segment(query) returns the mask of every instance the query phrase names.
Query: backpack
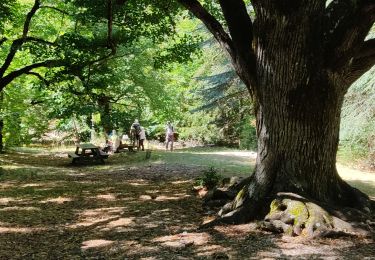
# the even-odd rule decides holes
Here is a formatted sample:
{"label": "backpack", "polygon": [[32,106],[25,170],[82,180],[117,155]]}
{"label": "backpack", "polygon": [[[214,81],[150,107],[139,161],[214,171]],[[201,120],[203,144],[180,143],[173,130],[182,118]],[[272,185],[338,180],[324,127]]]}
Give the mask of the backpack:
{"label": "backpack", "polygon": [[133,128],[135,129],[135,132],[138,136],[141,131],[141,126],[138,124],[133,124]]}

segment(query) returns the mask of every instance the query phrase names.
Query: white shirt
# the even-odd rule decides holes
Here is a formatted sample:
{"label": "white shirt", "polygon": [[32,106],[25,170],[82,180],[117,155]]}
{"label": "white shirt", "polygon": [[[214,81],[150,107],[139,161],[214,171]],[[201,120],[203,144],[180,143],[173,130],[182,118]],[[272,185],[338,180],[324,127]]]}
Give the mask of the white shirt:
{"label": "white shirt", "polygon": [[142,127],[141,130],[139,134],[141,140],[142,139],[146,139],[145,131]]}
{"label": "white shirt", "polygon": [[174,130],[173,132],[173,126],[171,125],[167,125],[166,130],[166,134],[169,135],[173,134]]}

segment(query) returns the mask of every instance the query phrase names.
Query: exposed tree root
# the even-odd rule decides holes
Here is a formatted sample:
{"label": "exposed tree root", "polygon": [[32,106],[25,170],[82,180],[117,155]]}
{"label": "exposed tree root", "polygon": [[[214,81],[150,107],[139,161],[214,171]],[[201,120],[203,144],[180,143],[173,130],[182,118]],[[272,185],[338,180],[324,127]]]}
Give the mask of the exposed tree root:
{"label": "exposed tree root", "polygon": [[282,232],[289,235],[301,235],[309,237],[320,237],[350,235],[368,236],[371,234],[363,221],[364,220],[371,217],[362,212],[356,211],[358,215],[352,218],[353,222],[349,222],[339,218],[333,214],[336,211],[326,207],[324,208],[315,203],[295,194],[289,193],[278,193],[276,198],[271,203],[270,211],[266,216],[262,223],[261,228],[277,232]]}
{"label": "exposed tree root", "polygon": [[262,229],[274,232],[286,234],[292,236],[303,236],[311,238],[320,237],[357,236],[368,236],[374,233],[375,226],[371,225],[374,223],[374,217],[369,214],[371,211],[367,209],[363,211],[351,208],[343,208],[337,209],[324,204],[319,204],[316,202],[293,193],[278,193],[271,199],[265,199],[261,201],[249,200],[246,184],[237,194],[233,200],[233,196],[235,189],[220,190],[216,189],[210,192],[205,201],[205,205],[209,206],[216,202],[215,206],[221,205],[225,204],[218,213],[218,218],[211,222],[202,225],[201,228],[208,228],[220,224],[238,224],[248,222],[255,219],[262,219],[259,226]]}

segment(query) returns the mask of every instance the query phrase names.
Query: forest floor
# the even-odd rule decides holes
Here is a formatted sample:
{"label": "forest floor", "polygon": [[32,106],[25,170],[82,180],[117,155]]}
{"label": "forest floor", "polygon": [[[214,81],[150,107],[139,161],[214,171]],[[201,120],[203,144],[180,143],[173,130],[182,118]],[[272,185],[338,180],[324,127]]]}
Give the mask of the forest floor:
{"label": "forest floor", "polygon": [[[370,238],[325,238],[310,240],[300,237],[291,237],[274,234],[258,230],[255,224],[220,226],[203,230],[197,229],[202,222],[212,217],[213,213],[202,208],[202,200],[191,191],[195,181],[208,166],[213,166],[224,176],[243,175],[249,172],[254,162],[254,154],[228,150],[194,149],[171,152],[153,151],[151,159],[146,161],[144,152],[115,154],[110,157],[105,165],[99,165],[75,167],[71,165],[66,153],[24,149],[18,151],[0,155],[0,259],[375,259],[375,241]],[[339,165],[339,170],[350,183],[375,197],[375,173],[355,171]]]}

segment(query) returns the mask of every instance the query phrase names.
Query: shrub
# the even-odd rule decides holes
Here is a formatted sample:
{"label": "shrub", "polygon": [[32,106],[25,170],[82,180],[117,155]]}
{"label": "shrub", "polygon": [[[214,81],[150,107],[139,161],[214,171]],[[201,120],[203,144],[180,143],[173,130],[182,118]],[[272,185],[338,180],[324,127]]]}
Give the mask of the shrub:
{"label": "shrub", "polygon": [[214,167],[210,167],[210,168],[204,171],[201,177],[197,178],[196,183],[198,185],[206,187],[207,189],[211,189],[213,188],[219,183],[222,178],[221,176]]}

